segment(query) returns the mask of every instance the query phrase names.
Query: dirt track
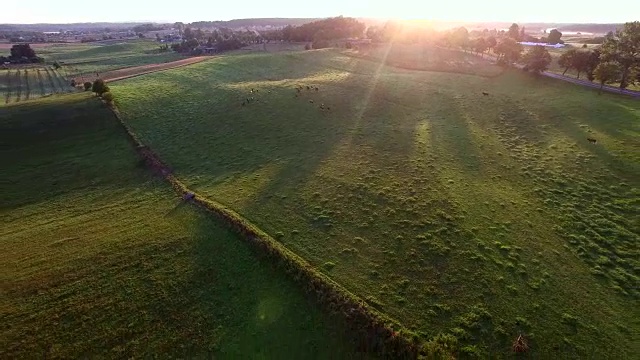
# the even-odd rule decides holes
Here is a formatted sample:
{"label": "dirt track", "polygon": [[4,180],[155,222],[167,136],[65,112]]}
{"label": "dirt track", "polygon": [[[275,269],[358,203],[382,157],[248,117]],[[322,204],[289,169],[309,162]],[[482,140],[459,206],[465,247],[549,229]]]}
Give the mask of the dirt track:
{"label": "dirt track", "polygon": [[[191,57],[171,62],[165,63],[154,64],[132,67],[119,69],[98,74],[107,82],[111,82],[125,79],[141,75],[175,68],[194,64],[210,58],[205,56],[199,57]],[[75,81],[79,82],[81,78],[77,77]]]}

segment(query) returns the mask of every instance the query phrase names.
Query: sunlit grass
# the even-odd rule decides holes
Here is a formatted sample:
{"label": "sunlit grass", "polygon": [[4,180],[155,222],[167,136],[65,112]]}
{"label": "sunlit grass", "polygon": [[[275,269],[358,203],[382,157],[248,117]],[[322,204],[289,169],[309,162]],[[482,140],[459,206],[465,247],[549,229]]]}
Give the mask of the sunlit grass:
{"label": "sunlit grass", "polygon": [[[398,69],[328,51],[228,57],[186,68],[125,81],[113,86],[121,112],[136,131],[193,187],[238,211],[355,293],[427,339],[444,332],[460,340],[459,354],[507,354],[513,341],[521,332],[529,338],[534,357],[628,357],[637,352],[637,290],[638,219],[637,196],[639,187],[637,105],[635,101],[511,71],[496,77]],[[319,92],[304,90],[298,98],[288,79],[310,86],[326,71],[350,74],[322,84]],[[244,107],[239,103],[249,95],[257,101]],[[253,84],[261,83],[258,94],[249,93]],[[592,135],[600,141],[594,146],[585,140]],[[331,107],[330,111],[320,109],[320,103]]]}
{"label": "sunlit grass", "polygon": [[0,195],[0,259],[2,290],[0,305],[4,325],[0,333],[0,352],[5,358],[150,357],[158,356],[231,358],[359,358],[347,341],[341,325],[304,296],[301,289],[270,263],[251,250],[247,243],[204,212],[180,200],[169,186],[142,167],[124,133],[111,113],[89,94],[52,97],[19,105],[9,105],[0,112],[0,142],[7,145],[0,150],[2,191]]}

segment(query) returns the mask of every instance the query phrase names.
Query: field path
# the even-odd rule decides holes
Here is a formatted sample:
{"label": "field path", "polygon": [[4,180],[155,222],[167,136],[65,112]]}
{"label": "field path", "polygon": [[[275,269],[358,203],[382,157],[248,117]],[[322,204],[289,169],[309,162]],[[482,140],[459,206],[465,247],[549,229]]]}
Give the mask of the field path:
{"label": "field path", "polygon": [[[172,69],[198,63],[210,58],[209,56],[202,56],[198,57],[191,57],[171,62],[146,65],[124,68],[106,72],[100,73],[100,77],[107,82],[111,82],[125,79],[150,73]],[[76,82],[81,81],[77,77]]]}

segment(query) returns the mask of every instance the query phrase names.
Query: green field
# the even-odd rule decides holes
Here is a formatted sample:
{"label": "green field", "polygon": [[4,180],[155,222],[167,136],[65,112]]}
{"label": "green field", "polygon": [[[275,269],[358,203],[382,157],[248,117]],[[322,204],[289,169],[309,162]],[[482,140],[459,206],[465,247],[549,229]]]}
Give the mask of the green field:
{"label": "green field", "polygon": [[345,338],[340,322],[322,312],[315,303],[308,301],[297,286],[263,258],[255,254],[243,240],[223,227],[208,214],[180,201],[169,186],[149,173],[140,163],[113,115],[96,100],[85,94],[73,94],[7,106],[0,109],[0,154],[2,192],[0,196],[0,259],[2,290],[0,297],[0,358],[140,358],[173,356],[183,358],[359,358]]}
{"label": "green field", "polygon": [[[177,176],[197,191],[236,210],[356,294],[427,339],[446,333],[457,339],[456,354],[501,357],[509,355],[513,340],[521,333],[528,339],[533,358],[631,358],[640,352],[640,261],[640,105],[632,99],[605,94],[550,79],[538,78],[513,70],[496,77],[405,70],[327,50],[292,53],[256,54],[221,57],[196,65],[110,84],[125,120],[176,172]],[[598,139],[596,146],[587,142],[588,136]],[[297,85],[304,87],[296,98]],[[248,106],[241,103],[254,96]]]}
{"label": "green field", "polygon": [[0,70],[0,106],[7,104],[12,103],[35,99],[44,96],[75,91],[69,84],[67,79],[57,70],[50,66],[29,66],[10,69],[4,69]]}
{"label": "green field", "polygon": [[494,77],[503,73],[504,69],[501,67],[490,63],[488,59],[484,61],[481,57],[454,49],[446,49],[435,46],[395,43],[388,44],[376,44],[345,52],[345,54],[362,57],[366,59],[371,59],[377,61],[383,61],[388,65],[406,69],[468,74],[489,77]]}
{"label": "green field", "polygon": [[119,42],[110,41],[106,44],[100,43],[74,44],[57,44],[37,50],[39,56],[43,56],[47,62],[58,61],[62,65],[62,70],[68,78],[87,76],[91,77],[98,73],[128,67],[169,62],[185,58],[181,55],[173,52],[158,52],[159,44],[151,40],[123,40]]}

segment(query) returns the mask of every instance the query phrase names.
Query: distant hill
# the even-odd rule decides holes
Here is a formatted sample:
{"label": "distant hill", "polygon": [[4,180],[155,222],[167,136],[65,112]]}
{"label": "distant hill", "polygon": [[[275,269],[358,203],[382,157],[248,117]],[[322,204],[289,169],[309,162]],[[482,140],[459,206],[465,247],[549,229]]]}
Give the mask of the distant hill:
{"label": "distant hill", "polygon": [[195,28],[218,27],[236,28],[247,27],[255,27],[253,26],[262,27],[268,26],[279,27],[283,27],[288,25],[297,26],[312,22],[321,19],[319,18],[256,18],[254,19],[235,19],[227,21],[201,21],[190,23],[188,25]]}
{"label": "distant hill", "polygon": [[37,32],[60,31],[86,31],[103,29],[108,28],[114,30],[125,30],[143,24],[142,22],[113,23],[103,22],[97,23],[81,23],[59,24],[49,24],[45,23],[35,24],[0,24],[0,31],[26,31]]}
{"label": "distant hill", "polygon": [[[118,30],[129,29],[135,26],[152,22],[129,22],[117,23],[102,22],[98,23],[47,24],[0,24],[0,31],[33,31],[37,32],[54,31],[87,31],[105,29]],[[297,26],[316,21],[322,18],[251,18],[249,19],[236,19],[225,21],[200,21],[186,24],[191,27],[198,28],[225,27],[230,28],[263,27],[283,27],[288,25]],[[610,31],[614,31],[623,25],[618,24],[543,23],[519,23],[520,26],[524,26],[530,31],[541,31],[545,29],[556,28],[561,31],[580,32],[585,32],[597,34],[604,34]],[[462,22],[428,21],[434,28],[439,30],[462,26],[472,29],[506,29],[512,24],[508,22]],[[368,25],[384,24],[385,20],[379,19],[357,18]],[[154,23],[160,25],[173,25],[173,23]]]}

